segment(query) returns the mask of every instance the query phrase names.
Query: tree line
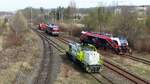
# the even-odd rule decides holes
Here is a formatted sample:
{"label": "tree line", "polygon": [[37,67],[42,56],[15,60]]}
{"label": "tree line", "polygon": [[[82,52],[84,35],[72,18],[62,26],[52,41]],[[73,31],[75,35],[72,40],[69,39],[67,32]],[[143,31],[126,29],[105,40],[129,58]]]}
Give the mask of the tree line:
{"label": "tree line", "polygon": [[[139,11],[136,11],[136,9],[132,8],[132,12],[130,8],[128,7],[124,7],[116,13],[116,11],[109,10],[107,7],[98,7],[96,8],[90,12],[89,12],[87,16],[85,16],[81,22],[82,23],[86,26],[85,30],[95,31],[102,32],[110,32],[116,35],[122,35],[126,36],[129,41],[130,46],[135,49],[141,51],[150,51],[150,48],[146,46],[150,46],[150,42],[149,44],[150,38],[150,16],[146,14],[143,13],[143,15],[139,15]],[[144,10],[143,12],[145,12]]]}

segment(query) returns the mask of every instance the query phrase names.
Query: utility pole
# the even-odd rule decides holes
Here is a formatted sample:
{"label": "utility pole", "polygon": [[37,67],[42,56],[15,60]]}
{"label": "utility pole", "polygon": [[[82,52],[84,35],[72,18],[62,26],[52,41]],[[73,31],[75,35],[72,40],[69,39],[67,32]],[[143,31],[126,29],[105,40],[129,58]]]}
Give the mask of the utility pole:
{"label": "utility pole", "polygon": [[32,18],[32,6],[30,9],[30,28],[32,28],[32,23],[33,25],[32,21],[33,23]]}
{"label": "utility pole", "polygon": [[64,8],[61,8],[61,20],[63,24],[64,14]]}
{"label": "utility pole", "polygon": [[54,9],[54,24],[56,21],[56,9]]}
{"label": "utility pole", "polygon": [[101,31],[101,27],[100,18],[100,7],[98,7],[98,19],[99,29],[99,33]]}
{"label": "utility pole", "polygon": [[69,7],[70,7],[69,13],[71,22],[71,34],[71,36],[73,31],[72,30],[73,30],[72,26],[75,22],[74,16],[76,16],[76,4],[74,0],[71,0]]}
{"label": "utility pole", "polygon": [[103,16],[104,10],[103,3],[101,2],[99,7],[98,8],[98,19],[99,31],[100,33],[102,30],[102,23],[104,20],[103,21],[104,17],[103,18],[104,14]]}

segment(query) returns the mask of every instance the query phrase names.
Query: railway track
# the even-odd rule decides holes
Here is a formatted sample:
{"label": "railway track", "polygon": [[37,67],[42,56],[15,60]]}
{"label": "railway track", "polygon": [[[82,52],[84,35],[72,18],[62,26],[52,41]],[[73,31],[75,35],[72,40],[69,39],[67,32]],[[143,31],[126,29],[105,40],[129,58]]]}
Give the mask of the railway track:
{"label": "railway track", "polygon": [[139,58],[132,55],[127,55],[123,56],[126,57],[135,61],[137,61],[145,64],[150,65],[150,61],[145,59]]}
{"label": "railway track", "polygon": [[[106,59],[104,59],[105,63],[104,62],[104,66],[116,72],[124,77],[137,84],[150,84],[150,81],[148,81],[137,76],[123,69],[118,66],[117,66],[110,62]],[[62,38],[58,37],[57,38],[57,39],[65,43],[66,44],[67,44],[69,43],[70,42]]]}
{"label": "railway track", "polygon": [[44,33],[40,32],[37,32],[46,40],[55,48],[60,52],[63,53],[65,52],[65,49],[57,43],[54,41],[48,38]]}
{"label": "railway track", "polygon": [[[36,32],[40,33],[38,34],[42,36],[40,37],[42,37],[46,40],[50,42],[51,42],[52,46],[56,48],[59,52],[64,53],[64,50],[66,49],[63,48],[58,44],[54,41],[50,39],[44,34],[37,31]],[[106,83],[103,83],[102,80],[101,80],[95,75],[89,74],[92,76],[93,76],[94,79],[98,81],[98,82],[102,84],[106,84]],[[115,84],[113,83],[108,79],[106,78],[103,79],[108,80],[109,80],[109,82],[111,83],[106,82],[108,83],[107,84]],[[40,84],[40,83],[33,83],[36,84]],[[41,84],[44,84],[42,82]],[[46,82],[45,84],[47,84]]]}
{"label": "railway track", "polygon": [[[89,75],[91,75],[91,76],[102,84],[114,84],[116,83],[112,83],[114,82],[108,79],[108,78],[104,76],[99,73],[94,73],[96,74],[93,73]],[[102,80],[103,80],[103,81],[102,82]]]}
{"label": "railway track", "polygon": [[51,45],[49,45],[49,42],[44,39],[44,38],[39,35],[41,38],[43,42],[43,50],[44,48],[43,52],[43,56],[42,60],[40,64],[40,68],[38,72],[38,74],[34,81],[34,84],[50,84],[51,81],[49,80],[51,79],[50,76],[51,72],[50,74],[51,69],[50,65],[51,67],[51,61],[53,60],[51,60],[53,56],[53,50]]}
{"label": "railway track", "polygon": [[[127,58],[137,62],[142,63],[148,65],[150,65],[150,60],[148,60],[141,58],[131,55],[119,55],[115,54],[116,57],[117,56]],[[109,52],[110,54],[114,55],[114,54]],[[104,52],[106,52],[105,50]]]}

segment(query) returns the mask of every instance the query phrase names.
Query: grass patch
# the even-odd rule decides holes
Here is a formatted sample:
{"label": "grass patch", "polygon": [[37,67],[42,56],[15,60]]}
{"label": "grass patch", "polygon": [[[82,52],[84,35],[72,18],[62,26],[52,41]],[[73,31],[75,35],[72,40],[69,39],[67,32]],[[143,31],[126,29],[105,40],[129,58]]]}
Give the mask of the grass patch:
{"label": "grass patch", "polygon": [[33,67],[29,64],[25,62],[18,62],[16,63],[10,65],[12,66],[10,66],[6,69],[1,71],[0,74],[0,84],[9,84],[16,83],[16,82],[19,76],[20,77],[21,77],[21,73],[27,73],[31,72],[32,68]]}
{"label": "grass patch", "polygon": [[[24,38],[22,42],[21,41],[21,45],[19,45],[11,44],[13,45],[6,48],[1,52],[0,57],[1,57],[0,62],[0,84],[27,84],[28,80],[32,80],[30,79],[29,79],[32,75],[33,70],[34,72],[34,67],[36,63],[39,59],[39,56],[40,58],[42,52],[41,48],[40,44],[41,46],[41,41],[39,37],[33,32],[32,31],[30,32],[24,33],[24,36],[21,37]],[[5,39],[5,40],[9,41],[6,39]]]}

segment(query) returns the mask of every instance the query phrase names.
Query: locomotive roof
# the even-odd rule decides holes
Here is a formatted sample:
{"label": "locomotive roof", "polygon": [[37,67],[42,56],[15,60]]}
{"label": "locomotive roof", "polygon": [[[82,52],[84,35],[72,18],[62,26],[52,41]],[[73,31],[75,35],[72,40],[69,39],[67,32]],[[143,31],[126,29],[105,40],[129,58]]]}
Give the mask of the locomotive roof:
{"label": "locomotive roof", "polygon": [[109,41],[111,41],[113,40],[109,37],[104,35],[96,34],[98,33],[86,32],[82,32],[82,34],[94,37],[99,37],[97,38],[105,39]]}

